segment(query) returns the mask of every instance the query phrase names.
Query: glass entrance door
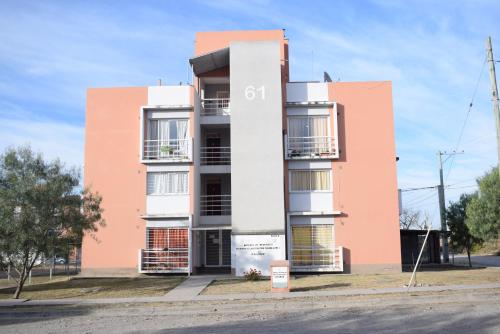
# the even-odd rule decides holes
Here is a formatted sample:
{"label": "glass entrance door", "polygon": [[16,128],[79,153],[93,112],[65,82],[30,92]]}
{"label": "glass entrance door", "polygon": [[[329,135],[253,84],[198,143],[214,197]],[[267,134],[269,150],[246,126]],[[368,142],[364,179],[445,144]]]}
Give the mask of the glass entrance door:
{"label": "glass entrance door", "polygon": [[205,262],[206,266],[231,266],[231,255],[230,251],[231,247],[231,230],[206,230],[205,233]]}

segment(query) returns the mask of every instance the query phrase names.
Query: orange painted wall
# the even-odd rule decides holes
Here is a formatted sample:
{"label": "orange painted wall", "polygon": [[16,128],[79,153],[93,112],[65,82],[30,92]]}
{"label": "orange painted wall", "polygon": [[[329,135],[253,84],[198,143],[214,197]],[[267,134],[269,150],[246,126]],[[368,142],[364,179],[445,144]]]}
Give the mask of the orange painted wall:
{"label": "orange painted wall", "polygon": [[398,207],[396,158],[392,101],[392,82],[346,82],[329,84],[329,98],[338,103],[338,111],[340,160],[332,162],[334,185],[334,209],[344,212],[344,216],[335,218],[335,233],[336,245],[346,247],[346,262],[352,266],[393,264],[397,265],[401,264]]}
{"label": "orange painted wall", "polygon": [[85,148],[84,184],[103,196],[104,218],[108,224],[93,235],[98,241],[88,234],[84,237],[82,249],[82,269],[101,268],[137,268],[138,249],[145,246],[145,221],[139,217],[145,213],[146,199],[146,167],[139,163],[139,144],[140,130],[139,125],[140,107],[148,103],[148,87],[134,87],[132,88],[108,88],[88,89],[87,97]]}
{"label": "orange painted wall", "polygon": [[[282,41],[283,45],[286,43],[283,30],[250,30],[246,31],[230,31],[208,32],[197,32],[195,39],[195,55],[201,55],[230,46],[228,45],[234,41],[246,41],[269,40],[278,40]],[[282,48],[282,58],[285,54],[284,48]]]}

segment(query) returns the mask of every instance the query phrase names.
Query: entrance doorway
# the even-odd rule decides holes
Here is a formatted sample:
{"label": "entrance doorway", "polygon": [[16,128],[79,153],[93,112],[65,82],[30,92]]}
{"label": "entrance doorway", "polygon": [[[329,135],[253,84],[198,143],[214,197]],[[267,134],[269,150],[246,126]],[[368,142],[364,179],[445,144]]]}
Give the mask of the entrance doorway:
{"label": "entrance doorway", "polygon": [[205,231],[205,265],[208,266],[218,266],[218,267],[231,265],[231,230],[220,230],[209,230]]}

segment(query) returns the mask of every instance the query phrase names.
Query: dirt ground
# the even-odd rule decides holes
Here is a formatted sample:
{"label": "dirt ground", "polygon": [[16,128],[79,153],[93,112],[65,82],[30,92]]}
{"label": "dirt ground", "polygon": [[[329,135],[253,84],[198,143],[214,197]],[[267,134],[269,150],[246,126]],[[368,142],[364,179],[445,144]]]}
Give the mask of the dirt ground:
{"label": "dirt ground", "polygon": [[[332,274],[291,276],[291,291],[330,290],[368,288],[378,288],[401,287],[408,283],[412,273],[397,273],[393,274],[358,275]],[[441,285],[474,284],[489,283],[500,282],[500,268],[460,269],[418,272],[416,276],[416,283],[429,286]],[[254,281],[247,281],[239,279],[231,279],[227,280],[217,280],[211,283],[201,294],[205,294],[252,293],[263,292],[269,292],[270,288],[270,284],[269,280]]]}
{"label": "dirt ground", "polygon": [[216,333],[319,333],[429,333],[500,333],[500,289],[474,291],[419,293],[377,296],[331,297],[318,297],[294,299],[206,302],[161,303],[151,304],[122,304],[106,306],[94,306],[88,305],[57,307],[37,307],[33,306],[0,308],[0,333],[107,333],[179,333],[183,334]]}
{"label": "dirt ground", "polygon": [[[160,296],[165,294],[183,281],[186,277],[172,276],[165,276],[163,277],[114,278],[70,278],[72,279],[58,277],[51,282],[47,282],[48,278],[34,278],[32,283],[39,283],[25,286],[21,294],[21,298],[36,299],[84,298],[82,299],[97,298],[132,297],[147,296]],[[15,288],[4,288],[0,290],[0,299],[12,298]],[[9,284],[15,284],[14,280]],[[0,282],[0,286],[6,282]],[[7,281],[5,279],[0,281]]]}

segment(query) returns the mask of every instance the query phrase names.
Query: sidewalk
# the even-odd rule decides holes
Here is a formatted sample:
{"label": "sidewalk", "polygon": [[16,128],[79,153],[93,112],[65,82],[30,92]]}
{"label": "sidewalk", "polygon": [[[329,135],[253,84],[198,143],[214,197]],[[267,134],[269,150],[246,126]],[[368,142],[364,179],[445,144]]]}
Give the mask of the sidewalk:
{"label": "sidewalk", "polygon": [[[195,290],[199,290],[201,285],[205,282],[193,280],[181,289],[174,293],[163,296],[153,297],[113,298],[91,299],[69,299],[47,300],[29,300],[23,299],[15,300],[11,299],[7,300],[0,300],[0,307],[25,306],[45,306],[68,305],[89,305],[112,304],[155,303],[174,302],[240,300],[259,300],[320,297],[349,296],[382,294],[401,293],[406,293],[408,289],[404,287],[394,288],[370,289],[348,289],[332,291],[307,291],[284,293],[259,293],[237,294],[215,295],[193,295]],[[410,289],[410,293],[422,292],[463,291],[468,290],[491,289],[496,289],[500,288],[500,283],[492,283],[488,284],[466,285],[431,286],[425,287],[415,287]],[[182,295],[180,291],[186,291],[186,295]]]}
{"label": "sidewalk", "polygon": [[165,300],[170,301],[187,301],[192,300],[198,296],[217,276],[207,276],[203,275],[201,276],[191,276],[179,285],[170,291],[164,296]]}

